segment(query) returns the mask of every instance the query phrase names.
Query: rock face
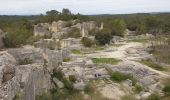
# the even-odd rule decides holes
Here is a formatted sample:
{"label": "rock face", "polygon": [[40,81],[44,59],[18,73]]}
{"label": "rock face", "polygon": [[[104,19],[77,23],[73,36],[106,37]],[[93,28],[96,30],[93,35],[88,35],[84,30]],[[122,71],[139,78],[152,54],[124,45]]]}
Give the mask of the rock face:
{"label": "rock face", "polygon": [[57,32],[61,31],[61,29],[65,28],[67,24],[67,22],[59,20],[58,22],[54,22],[56,21],[52,22],[51,31],[53,32]]}
{"label": "rock face", "polygon": [[40,23],[34,26],[34,36],[39,36],[37,35],[42,36],[51,36],[50,29],[51,25],[47,23]]}
{"label": "rock face", "polygon": [[[33,48],[20,48],[16,49],[11,49],[6,52],[1,52],[0,55],[0,99],[3,100],[12,100],[15,96],[19,95],[19,99],[24,100],[35,100],[36,95],[42,95],[42,94],[47,92],[48,90],[52,88],[53,84],[51,81],[51,74],[54,68],[58,67],[58,65],[62,63],[63,59],[69,57],[69,51],[66,49],[56,51],[56,50],[43,49]],[[34,61],[30,64],[18,65],[21,63],[16,63],[23,59],[28,58]]]}
{"label": "rock face", "polygon": [[3,36],[3,32],[0,28],[0,48],[1,50],[4,45],[3,40],[4,34]]}
{"label": "rock face", "polygon": [[94,21],[89,21],[91,22],[83,22],[81,26],[81,33],[82,37],[87,37],[89,33],[90,30],[91,32],[91,30],[96,28],[96,25]]}
{"label": "rock face", "polygon": [[1,72],[0,77],[0,85],[4,82],[8,81],[9,80],[13,77],[14,77],[15,73],[15,69],[16,61],[13,56],[12,56],[6,52],[1,52],[0,55],[0,74]]}

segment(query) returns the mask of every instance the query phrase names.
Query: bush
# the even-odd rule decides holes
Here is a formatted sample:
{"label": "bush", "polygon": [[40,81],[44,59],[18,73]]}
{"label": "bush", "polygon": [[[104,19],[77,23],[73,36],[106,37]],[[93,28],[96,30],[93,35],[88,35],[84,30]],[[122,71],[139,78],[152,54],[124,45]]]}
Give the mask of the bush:
{"label": "bush", "polygon": [[73,38],[77,38],[81,37],[80,30],[77,28],[72,28],[71,32],[70,32],[66,35],[69,35],[67,37]]}
{"label": "bush", "polygon": [[74,83],[77,81],[76,77],[73,75],[69,75],[69,80]]}
{"label": "bush", "polygon": [[150,95],[147,99],[148,100],[161,100],[160,97],[161,96],[157,93],[154,93]]}
{"label": "bush", "polygon": [[63,80],[64,86],[67,90],[72,91],[74,90],[73,83],[68,80],[69,79],[64,78]]}
{"label": "bush", "polygon": [[23,59],[20,59],[19,61],[19,65],[23,65],[32,64],[33,62],[31,59],[27,58]]}
{"label": "bush", "polygon": [[64,77],[64,75],[61,70],[62,69],[54,69],[53,72],[52,77],[55,77],[61,81],[63,81]]}
{"label": "bush", "polygon": [[164,70],[163,66],[157,64],[152,61],[153,60],[147,59],[149,60],[141,60],[140,62],[148,66],[149,67],[150,67],[157,70],[163,71]]}
{"label": "bush", "polygon": [[81,54],[81,51],[79,50],[72,50],[71,52],[74,54]]}
{"label": "bush", "polygon": [[124,78],[122,74],[120,72],[116,71],[117,72],[113,72],[112,75],[112,79],[115,81],[120,82],[124,80]]}
{"label": "bush", "polygon": [[68,62],[72,59],[68,58],[66,58],[62,60],[64,61],[62,62]]}
{"label": "bush", "polygon": [[95,38],[100,45],[102,45],[109,44],[111,39],[112,39],[112,36],[110,31],[106,29],[104,29],[96,33]]}
{"label": "bush", "polygon": [[164,89],[163,87],[163,91],[164,91],[166,95],[170,95],[170,85],[165,85]]}
{"label": "bush", "polygon": [[91,47],[93,45],[93,41],[90,39],[86,37],[83,37],[81,41],[84,46],[87,47]]}
{"label": "bush", "polygon": [[135,91],[136,93],[140,93],[143,89],[143,87],[141,85],[137,84],[135,86]]}

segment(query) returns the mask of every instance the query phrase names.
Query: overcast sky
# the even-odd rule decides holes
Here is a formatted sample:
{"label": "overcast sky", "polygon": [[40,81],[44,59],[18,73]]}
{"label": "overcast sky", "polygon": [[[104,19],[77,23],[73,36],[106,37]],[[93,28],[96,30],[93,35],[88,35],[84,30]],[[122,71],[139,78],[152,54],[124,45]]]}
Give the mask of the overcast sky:
{"label": "overcast sky", "polygon": [[54,9],[60,11],[63,9],[61,8],[68,8],[74,13],[89,14],[113,14],[132,13],[152,12],[170,12],[170,0],[0,0],[0,15],[30,15],[43,13],[43,15],[46,11]]}

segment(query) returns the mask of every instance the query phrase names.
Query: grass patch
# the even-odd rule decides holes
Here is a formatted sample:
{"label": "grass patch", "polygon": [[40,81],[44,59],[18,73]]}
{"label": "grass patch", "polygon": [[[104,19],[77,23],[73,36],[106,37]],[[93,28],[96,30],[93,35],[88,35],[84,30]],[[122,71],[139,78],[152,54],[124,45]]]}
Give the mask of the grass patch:
{"label": "grass patch", "polygon": [[169,79],[165,79],[164,83],[163,81],[164,87],[162,90],[165,94],[166,98],[168,96],[170,96],[170,79],[168,78]]}
{"label": "grass patch", "polygon": [[161,100],[161,98],[159,94],[157,93],[153,93],[145,100]]}
{"label": "grass patch", "polygon": [[74,54],[82,54],[80,50],[72,50],[71,52]]}
{"label": "grass patch", "polygon": [[119,64],[117,63],[121,61],[113,58],[92,58],[92,62],[96,64],[113,64],[111,65]]}
{"label": "grass patch", "polygon": [[153,60],[147,59],[149,60],[141,60],[140,63],[147,65],[147,66],[160,71],[166,70],[163,68],[163,66],[157,64],[152,61]]}
{"label": "grass patch", "polygon": [[143,87],[141,85],[137,84],[135,84],[135,92],[137,93],[141,93],[139,92],[143,91]]}
{"label": "grass patch", "polygon": [[134,42],[147,43],[148,41],[148,39],[133,39],[128,41],[129,42]]}
{"label": "grass patch", "polygon": [[72,60],[70,58],[66,58],[62,60],[64,61],[62,62],[68,62]]}

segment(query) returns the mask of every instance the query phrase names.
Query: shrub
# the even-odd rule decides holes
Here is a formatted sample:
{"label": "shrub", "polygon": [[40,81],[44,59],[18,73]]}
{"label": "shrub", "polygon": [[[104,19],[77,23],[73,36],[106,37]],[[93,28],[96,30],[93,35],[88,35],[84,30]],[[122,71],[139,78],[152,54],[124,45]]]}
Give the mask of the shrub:
{"label": "shrub", "polygon": [[67,35],[69,36],[67,37],[76,38],[81,37],[80,30],[77,28],[72,28],[71,33],[70,31]]}
{"label": "shrub", "polygon": [[115,72],[113,72],[111,78],[112,76],[112,80],[119,82],[123,81],[124,79],[123,75],[119,72],[117,71]]}
{"label": "shrub", "polygon": [[112,36],[110,31],[106,29],[104,29],[96,33],[95,38],[100,45],[102,45],[109,44],[111,39],[112,39]]}
{"label": "shrub", "polygon": [[170,95],[170,85],[165,85],[164,89],[163,87],[163,91],[164,91],[166,95]]}
{"label": "shrub", "polygon": [[61,69],[54,69],[53,72],[52,77],[55,77],[61,81],[63,81],[64,77],[64,74],[63,74]]}
{"label": "shrub", "polygon": [[72,91],[74,90],[73,83],[68,80],[69,79],[64,78],[63,80],[64,86],[67,90]]}
{"label": "shrub", "polygon": [[71,52],[74,54],[81,54],[81,51],[79,50],[72,50]]}
{"label": "shrub", "polygon": [[77,81],[76,77],[73,75],[69,75],[69,80],[74,83]]}
{"label": "shrub", "polygon": [[26,58],[24,59],[20,59],[19,61],[19,65],[23,65],[32,64],[33,62],[30,58]]}
{"label": "shrub", "polygon": [[72,59],[68,58],[66,58],[62,60],[64,61],[62,62],[68,62]]}
{"label": "shrub", "polygon": [[150,67],[157,70],[163,71],[164,69],[162,66],[157,64],[152,61],[153,60],[147,59],[149,60],[141,60],[140,62],[148,66],[149,67]]}
{"label": "shrub", "polygon": [[86,37],[83,37],[81,41],[84,46],[87,47],[91,47],[93,45],[93,41],[90,39]]}
{"label": "shrub", "polygon": [[157,93],[154,93],[150,95],[146,100],[161,100],[160,97],[161,96]]}
{"label": "shrub", "polygon": [[136,93],[140,93],[143,89],[143,87],[141,85],[137,84],[135,84],[135,91]]}

